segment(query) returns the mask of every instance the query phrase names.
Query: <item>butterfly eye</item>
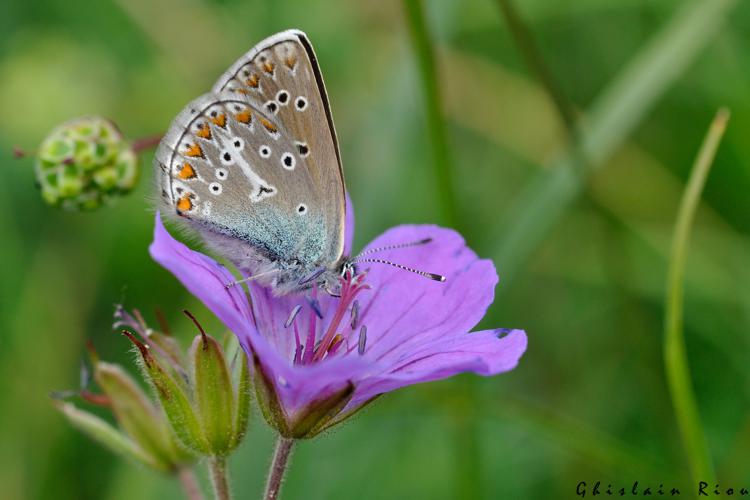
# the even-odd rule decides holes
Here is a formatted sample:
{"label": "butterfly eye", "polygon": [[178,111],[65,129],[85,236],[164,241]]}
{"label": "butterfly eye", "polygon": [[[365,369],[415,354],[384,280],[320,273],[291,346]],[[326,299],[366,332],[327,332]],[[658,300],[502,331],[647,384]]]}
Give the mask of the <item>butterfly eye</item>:
{"label": "butterfly eye", "polygon": [[235,150],[242,150],[244,147],[244,141],[240,138],[234,138],[232,144]]}
{"label": "butterfly eye", "polygon": [[269,158],[271,154],[271,151],[269,147],[265,145],[264,145],[259,148],[259,153],[262,158]]}
{"label": "butterfly eye", "polygon": [[296,99],[295,103],[296,109],[299,111],[304,111],[306,108],[308,103],[306,98],[302,96],[300,96]]}
{"label": "butterfly eye", "polygon": [[286,90],[282,90],[277,93],[276,99],[280,105],[286,105],[288,101],[289,97],[289,95],[287,91]]}
{"label": "butterfly eye", "polygon": [[307,206],[304,204],[300,204],[297,208],[297,213],[300,215],[304,215],[306,212],[307,214]]}
{"label": "butterfly eye", "polygon": [[226,169],[222,168],[218,168],[215,172],[217,178],[221,180],[223,180],[227,178],[228,173]]}
{"label": "butterfly eye", "polygon": [[212,194],[217,195],[221,194],[222,190],[222,185],[216,182],[214,182],[209,185],[209,189]]}
{"label": "butterfly eye", "polygon": [[225,151],[221,152],[220,156],[221,160],[222,163],[228,165],[233,163],[233,158],[230,152],[225,150]]}
{"label": "butterfly eye", "polygon": [[288,170],[293,170],[296,162],[294,156],[290,153],[287,152],[282,155],[281,160],[283,167]]}

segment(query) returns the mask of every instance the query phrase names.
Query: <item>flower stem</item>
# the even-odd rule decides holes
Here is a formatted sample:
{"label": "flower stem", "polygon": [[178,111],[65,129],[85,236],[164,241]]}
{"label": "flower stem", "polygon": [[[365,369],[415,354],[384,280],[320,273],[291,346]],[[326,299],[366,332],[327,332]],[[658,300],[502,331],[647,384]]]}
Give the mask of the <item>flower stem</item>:
{"label": "flower stem", "polygon": [[164,136],[164,134],[156,134],[148,136],[142,137],[133,141],[131,147],[136,153],[140,153],[148,149],[156,147]]}
{"label": "flower stem", "polygon": [[187,500],[204,500],[203,494],[200,490],[194,471],[188,467],[179,468],[178,477],[184,491]]}
{"label": "flower stem", "polygon": [[277,443],[268,477],[266,489],[264,497],[265,500],[274,500],[278,499],[283,479],[294,444],[294,440],[279,436]]}
{"label": "flower stem", "polygon": [[212,457],[209,462],[209,469],[214,492],[214,496],[216,500],[231,500],[231,494],[226,467],[226,459],[223,457]]}
{"label": "flower stem", "polygon": [[728,109],[719,109],[707,133],[696,160],[686,188],[683,194],[675,226],[669,265],[666,298],[664,352],[665,371],[677,423],[686,452],[692,476],[695,481],[699,480],[714,484],[714,472],[707,440],[701,422],[688,364],[683,327],[683,286],[688,244],[692,224],[705,182],[729,117]]}

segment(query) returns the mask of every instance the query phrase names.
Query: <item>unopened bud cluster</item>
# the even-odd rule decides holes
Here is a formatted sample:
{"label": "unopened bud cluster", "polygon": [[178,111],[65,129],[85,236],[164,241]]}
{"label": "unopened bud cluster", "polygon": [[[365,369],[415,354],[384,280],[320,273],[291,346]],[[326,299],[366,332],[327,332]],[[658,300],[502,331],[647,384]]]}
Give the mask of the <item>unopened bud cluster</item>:
{"label": "unopened bud cluster", "polygon": [[202,332],[195,339],[188,353],[188,365],[174,369],[160,359],[149,346],[130,336],[131,340],[138,347],[144,375],[153,387],[174,433],[185,448],[199,455],[219,457],[227,455],[240,444],[246,432],[249,416],[251,382],[247,357],[242,350],[237,358],[239,364],[237,382],[233,383],[232,371],[221,345],[212,337]]}
{"label": "unopened bud cluster", "polygon": [[141,325],[135,334],[127,330],[122,331],[137,348],[139,365],[146,381],[154,390],[155,400],[149,398],[131,376],[119,366],[101,361],[92,354],[94,380],[102,393],[97,395],[83,389],[80,394],[85,400],[109,407],[118,424],[118,429],[98,416],[78,408],[69,402],[58,402],[58,407],[73,425],[114,452],[161,472],[174,473],[201,457],[224,457],[237,447],[245,435],[249,419],[251,382],[247,358],[238,347],[235,371],[227,360],[224,349],[215,339],[204,333],[196,337],[186,356],[174,338]]}
{"label": "unopened bud cluster", "polygon": [[138,159],[136,153],[111,121],[99,117],[85,117],[66,122],[52,131],[39,148],[36,164],[36,178],[43,198],[49,205],[75,210],[87,210],[96,209],[114,197],[128,193],[136,186],[138,178]]}

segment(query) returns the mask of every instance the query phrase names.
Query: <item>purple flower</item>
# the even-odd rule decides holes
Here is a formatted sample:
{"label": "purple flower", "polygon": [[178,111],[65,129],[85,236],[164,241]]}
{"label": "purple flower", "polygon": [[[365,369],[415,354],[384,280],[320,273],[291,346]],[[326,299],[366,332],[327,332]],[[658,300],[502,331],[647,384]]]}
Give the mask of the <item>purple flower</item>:
{"label": "purple flower", "polygon": [[[415,383],[437,380],[468,371],[487,376],[514,369],[527,346],[525,331],[501,329],[467,333],[480,321],[493,299],[498,278],[492,261],[479,259],[457,232],[431,225],[404,225],[390,229],[370,243],[367,249],[432,237],[430,244],[382,253],[382,258],[445,275],[448,281],[440,283],[388,266],[376,264],[354,276],[343,276],[341,298],[314,291],[307,295],[274,297],[269,289],[250,283],[250,301],[241,286],[225,287],[236,278],[217,261],[180,243],[167,232],[157,214],[154,241],[149,249],[153,258],[170,271],[235,333],[253,362],[258,398],[265,417],[284,437],[308,438],[339,422],[381,394]],[[353,227],[352,206],[347,207],[347,250],[351,245]]]}

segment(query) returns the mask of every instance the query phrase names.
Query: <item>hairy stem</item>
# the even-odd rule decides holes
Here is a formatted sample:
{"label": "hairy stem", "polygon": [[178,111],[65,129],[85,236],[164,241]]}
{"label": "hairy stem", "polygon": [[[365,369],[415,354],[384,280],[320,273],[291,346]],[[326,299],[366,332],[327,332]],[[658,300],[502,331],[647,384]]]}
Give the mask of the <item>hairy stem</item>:
{"label": "hairy stem", "polygon": [[264,496],[265,500],[274,500],[278,499],[284,475],[286,471],[294,443],[294,440],[279,436],[273,458],[273,461],[269,470],[266,489]]}
{"label": "hairy stem", "polygon": [[188,467],[179,468],[178,477],[185,494],[185,498],[188,500],[204,500],[203,494],[200,490],[194,471]]}
{"label": "hairy stem", "polygon": [[209,462],[209,469],[214,492],[214,496],[216,500],[231,500],[231,491],[229,485],[228,476],[226,468],[226,459],[223,457],[212,457]]}
{"label": "hairy stem", "polygon": [[692,224],[705,182],[729,117],[727,109],[719,109],[708,131],[695,162],[686,188],[683,194],[675,226],[669,265],[666,298],[664,350],[665,371],[677,423],[686,452],[692,476],[695,481],[706,481],[710,484],[714,484],[714,472],[707,441],[701,422],[688,364],[683,326],[683,287],[688,245]]}

